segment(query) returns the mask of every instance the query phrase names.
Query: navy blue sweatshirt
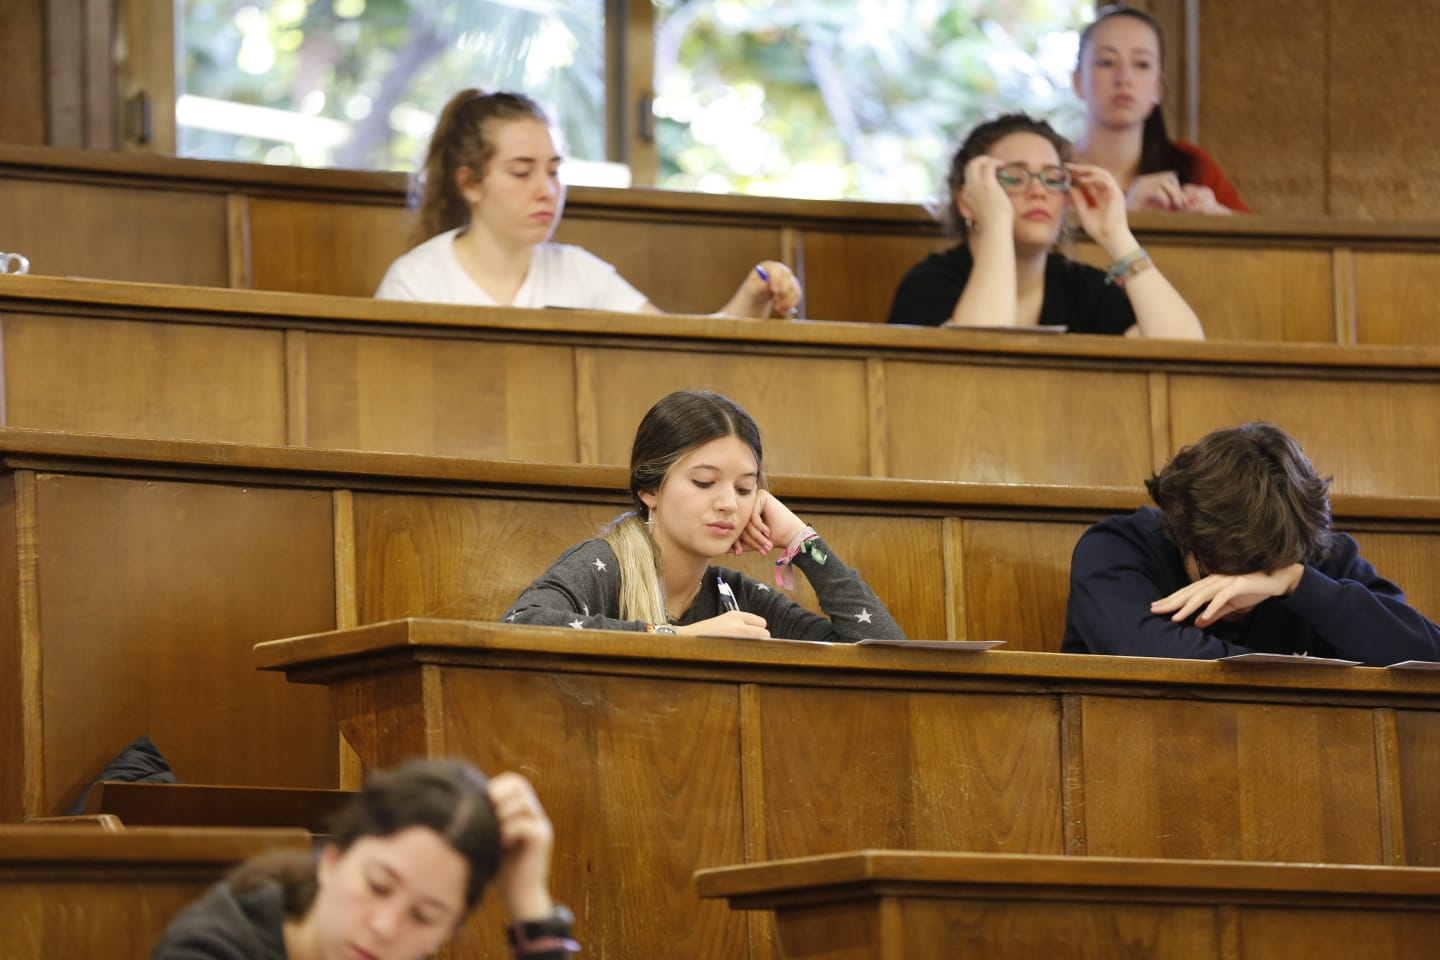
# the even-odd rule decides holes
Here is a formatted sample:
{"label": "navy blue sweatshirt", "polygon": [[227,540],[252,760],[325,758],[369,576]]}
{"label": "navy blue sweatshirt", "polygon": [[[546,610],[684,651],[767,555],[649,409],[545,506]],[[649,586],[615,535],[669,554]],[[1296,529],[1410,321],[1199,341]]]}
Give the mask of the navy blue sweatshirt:
{"label": "navy blue sweatshirt", "polygon": [[1095,525],[1080,538],[1072,556],[1069,597],[1062,651],[1131,656],[1212,659],[1248,652],[1297,653],[1349,659],[1382,666],[1404,660],[1440,660],[1440,629],[1408,604],[1399,586],[1380,576],[1360,554],[1354,539],[1336,532],[1329,555],[1318,564],[1307,566],[1293,595],[1264,600],[1240,620],[1215,622],[1203,630],[1150,612],[1150,604],[1190,584],[1180,552],[1166,539],[1159,510],[1146,506],[1127,516],[1112,517]]}

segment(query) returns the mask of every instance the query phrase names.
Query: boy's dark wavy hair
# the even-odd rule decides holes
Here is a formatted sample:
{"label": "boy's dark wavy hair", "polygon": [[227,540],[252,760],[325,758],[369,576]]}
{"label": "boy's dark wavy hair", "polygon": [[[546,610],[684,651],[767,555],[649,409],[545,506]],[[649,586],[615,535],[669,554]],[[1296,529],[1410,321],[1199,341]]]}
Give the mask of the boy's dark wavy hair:
{"label": "boy's dark wavy hair", "polygon": [[1203,572],[1231,574],[1272,571],[1296,562],[1313,563],[1323,559],[1331,545],[1330,479],[1320,477],[1297,443],[1273,423],[1255,422],[1215,431],[1181,450],[1145,484],[1162,514],[1166,536],[1183,555],[1193,555]]}

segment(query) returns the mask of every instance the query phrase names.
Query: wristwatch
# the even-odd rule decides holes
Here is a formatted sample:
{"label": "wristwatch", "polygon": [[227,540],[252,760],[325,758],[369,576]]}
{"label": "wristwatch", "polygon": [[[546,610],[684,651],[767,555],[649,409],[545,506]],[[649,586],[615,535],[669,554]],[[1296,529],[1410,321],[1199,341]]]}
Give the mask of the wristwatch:
{"label": "wristwatch", "polygon": [[668,624],[651,624],[647,626],[647,631],[658,634],[675,635],[679,632],[674,627]]}
{"label": "wristwatch", "polygon": [[570,936],[575,917],[569,908],[561,904],[555,904],[550,916],[541,919],[515,922],[508,928],[508,939],[516,957],[558,951],[578,953],[581,947]]}

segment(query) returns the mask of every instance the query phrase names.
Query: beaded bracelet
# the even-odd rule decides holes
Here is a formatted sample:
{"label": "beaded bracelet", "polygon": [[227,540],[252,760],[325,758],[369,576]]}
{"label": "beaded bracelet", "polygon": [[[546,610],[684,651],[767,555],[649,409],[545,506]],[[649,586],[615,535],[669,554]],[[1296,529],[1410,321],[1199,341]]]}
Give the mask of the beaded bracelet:
{"label": "beaded bracelet", "polygon": [[1116,260],[1105,274],[1105,283],[1123,287],[1129,278],[1154,266],[1153,262],[1146,251],[1142,248],[1136,248],[1136,250]]}

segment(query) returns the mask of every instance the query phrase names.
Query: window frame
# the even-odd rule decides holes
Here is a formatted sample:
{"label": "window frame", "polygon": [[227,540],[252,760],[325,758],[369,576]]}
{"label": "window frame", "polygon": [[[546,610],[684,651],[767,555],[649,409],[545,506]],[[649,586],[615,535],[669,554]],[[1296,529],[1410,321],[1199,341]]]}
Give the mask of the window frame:
{"label": "window frame", "polygon": [[[175,108],[178,63],[174,0],[40,0],[46,10],[50,144],[176,155]],[[652,121],[655,11],[651,0],[605,0],[607,160],[628,164],[635,186],[654,186],[658,162]],[[1198,0],[1152,0],[1133,4],[1154,16],[1166,34],[1163,104],[1174,136],[1194,141],[1198,135]],[[68,73],[56,65],[79,64],[82,69]]]}

